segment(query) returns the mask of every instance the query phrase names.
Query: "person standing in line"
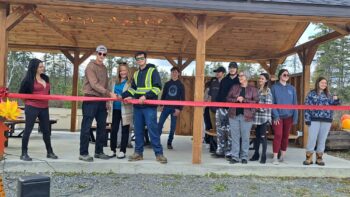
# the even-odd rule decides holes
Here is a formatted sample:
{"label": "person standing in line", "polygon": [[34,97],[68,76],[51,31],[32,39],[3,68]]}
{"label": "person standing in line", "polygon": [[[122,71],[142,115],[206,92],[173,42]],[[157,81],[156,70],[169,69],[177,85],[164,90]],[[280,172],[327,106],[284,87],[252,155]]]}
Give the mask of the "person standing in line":
{"label": "person standing in line", "polygon": [[[232,145],[231,144],[232,140],[231,136],[230,129],[228,114],[228,108],[218,108],[216,111],[216,118],[217,140],[217,147],[216,152],[211,155],[216,158],[225,157],[229,160],[231,159],[231,149]],[[226,102],[227,95],[233,85],[239,84],[239,80],[237,72],[238,68],[238,64],[235,62],[230,62],[228,68],[229,66],[229,73],[221,80],[219,91],[215,99],[216,102]]]}
{"label": "person standing in line", "polygon": [[[273,147],[273,164],[277,165],[281,162],[284,162],[285,157],[289,139],[289,133],[291,129],[292,125],[297,124],[298,120],[298,111],[295,109],[272,109],[272,117],[273,121],[272,126],[274,132]],[[291,85],[286,82],[289,80],[289,73],[287,69],[281,69],[278,74],[279,81],[274,84],[271,88],[271,91],[273,99],[273,104],[282,104],[297,105],[297,97],[295,88]],[[278,153],[281,149],[281,156],[278,160]]]}
{"label": "person standing in line", "polygon": [[[254,119],[254,123],[257,127],[256,128],[256,138],[254,141],[254,147],[255,151],[254,154],[250,160],[251,161],[255,161],[259,160],[260,155],[259,154],[260,142],[262,145],[262,151],[260,163],[265,164],[266,162],[267,139],[267,129],[269,124],[271,124],[271,109],[269,108],[259,108],[261,109],[257,109],[255,115]],[[258,92],[259,104],[272,104],[272,96],[270,88],[268,87],[269,81],[269,74],[265,73],[261,73],[259,77],[259,88]]]}
{"label": "person standing in line", "polygon": [[[82,104],[82,109],[83,119],[81,124],[80,141],[80,151],[79,160],[90,162],[93,162],[93,157],[89,156],[89,152],[88,149],[89,145],[90,131],[92,124],[93,120],[96,119],[97,126],[96,130],[96,134],[95,151],[94,158],[105,159],[111,158],[108,155],[104,154],[103,149],[106,137],[107,102],[105,101],[84,101]],[[83,84],[83,90],[84,96],[93,97],[103,97],[118,98],[115,94],[108,89],[108,79],[107,70],[103,62],[107,54],[107,49],[104,45],[99,45],[96,49],[96,59],[91,61],[87,66],[85,70],[85,76]]]}
{"label": "person standing in line", "polygon": [[[325,165],[323,158],[326,140],[333,120],[333,110],[305,110],[305,124],[309,126],[308,139],[306,150],[306,159],[302,164],[307,165],[313,164],[313,154],[315,151],[315,147],[317,144],[316,153],[316,164],[321,166]],[[336,95],[333,95],[329,92],[327,79],[323,77],[319,77],[316,81],[314,89],[309,92],[305,100],[305,105],[316,105],[320,106],[339,105],[340,101]]]}
{"label": "person standing in line", "polygon": [[[166,82],[164,86],[163,91],[161,98],[161,100],[173,100],[184,101],[185,99],[185,90],[184,86],[180,80],[179,79],[180,70],[176,67],[171,68],[171,79],[167,82]],[[171,116],[171,121],[170,130],[167,143],[167,148],[169,149],[173,149],[172,142],[174,137],[176,126],[176,124],[177,118],[183,108],[183,106],[161,106],[161,113],[158,124],[159,134],[161,136],[164,123],[169,115]]]}
{"label": "person standing in line", "polygon": [[[114,101],[113,104],[112,121],[112,125],[110,145],[113,155],[110,157],[116,157],[116,155],[119,160],[125,158],[126,150],[128,144],[129,136],[129,132],[130,126],[132,122],[132,105],[130,104],[123,103],[120,101]],[[121,97],[122,93],[128,90],[130,86],[130,80],[131,78],[129,74],[129,68],[126,62],[119,63],[117,74],[117,78],[115,82],[114,89],[114,93],[119,97]],[[118,157],[116,154],[118,133],[120,123],[122,127],[121,135],[120,150]]]}
{"label": "person standing in line", "polygon": [[146,125],[149,133],[150,139],[157,161],[163,164],[167,164],[167,158],[163,154],[163,150],[162,146],[160,142],[160,137],[158,129],[157,118],[157,105],[144,105],[144,101],[148,99],[157,100],[159,94],[161,90],[161,81],[160,76],[157,70],[153,64],[147,64],[147,56],[146,52],[136,52],[135,57],[136,62],[140,68],[134,73],[133,79],[131,83],[131,87],[125,92],[122,95],[125,101],[134,98],[139,100],[139,104],[134,104],[133,108],[134,122],[135,144],[135,151],[133,155],[129,156],[129,161],[136,161],[143,160],[144,142],[144,130]]}
{"label": "person standing in line", "polygon": [[[250,133],[254,118],[256,109],[252,108],[229,108],[229,116],[230,128],[232,139],[231,158],[230,163],[233,164],[238,163],[240,158],[242,163],[243,164],[247,164],[249,149],[249,143]],[[258,99],[258,92],[256,88],[248,85],[248,81],[250,74],[247,72],[239,72],[239,79],[240,85],[234,85],[228,94],[227,99],[228,102],[247,104],[252,103],[257,103]],[[243,141],[240,145],[240,138]]]}
{"label": "person standing in line", "polygon": [[[51,134],[49,112],[48,100],[24,99],[25,107],[25,128],[23,133],[22,142],[22,151],[20,159],[24,161],[32,161],[32,158],[28,154],[28,147],[29,139],[35,123],[36,119],[38,118],[40,122],[40,130],[43,134],[43,138],[47,152],[47,158],[54,159],[58,158],[53,151],[51,143]],[[20,88],[18,93],[25,94],[29,94],[38,95],[50,95],[50,87],[49,77],[44,74],[45,70],[45,66],[41,60],[35,58],[30,60],[27,72],[24,79],[22,80]]]}

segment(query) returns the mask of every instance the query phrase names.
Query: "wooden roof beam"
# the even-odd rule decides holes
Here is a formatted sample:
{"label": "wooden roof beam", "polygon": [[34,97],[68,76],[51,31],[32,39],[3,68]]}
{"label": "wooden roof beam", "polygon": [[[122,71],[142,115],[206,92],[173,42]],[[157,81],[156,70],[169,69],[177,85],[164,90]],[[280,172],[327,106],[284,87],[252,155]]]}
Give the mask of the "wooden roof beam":
{"label": "wooden roof beam", "polygon": [[180,67],[181,72],[182,71],[190,64],[194,61],[194,58],[188,58],[184,64]]}
{"label": "wooden roof beam", "polygon": [[318,46],[323,43],[331,41],[345,36],[345,35],[338,32],[332,32],[314,39],[305,43],[292,48],[284,51],[278,54],[277,54],[275,58],[282,58],[298,52],[303,50],[306,48],[315,47],[313,46]]}
{"label": "wooden roof beam", "polygon": [[197,28],[189,18],[184,14],[175,13],[174,15],[179,22],[188,30],[193,37],[197,40],[198,32]]}
{"label": "wooden roof beam", "polygon": [[58,27],[57,25],[52,22],[44,15],[36,9],[31,13],[43,23],[65,38],[71,42],[74,46],[78,46],[77,41],[74,36],[69,33],[65,32]]}
{"label": "wooden roof beam", "polygon": [[165,59],[174,67],[178,67],[178,65],[171,57],[167,56],[165,56]]}
{"label": "wooden roof beam", "polygon": [[11,30],[19,23],[28,15],[37,8],[36,7],[35,5],[26,5],[24,6],[19,6],[13,9],[15,10],[8,16],[7,15],[6,24],[6,30],[9,31]]}
{"label": "wooden roof beam", "polygon": [[218,19],[211,25],[207,28],[206,39],[207,40],[208,40],[218,31],[232,19],[234,17],[219,17],[219,19]]}
{"label": "wooden roof beam", "polygon": [[337,32],[342,33],[340,34],[346,35],[350,33],[350,23],[344,24],[338,24],[327,23],[323,24],[325,25]]}

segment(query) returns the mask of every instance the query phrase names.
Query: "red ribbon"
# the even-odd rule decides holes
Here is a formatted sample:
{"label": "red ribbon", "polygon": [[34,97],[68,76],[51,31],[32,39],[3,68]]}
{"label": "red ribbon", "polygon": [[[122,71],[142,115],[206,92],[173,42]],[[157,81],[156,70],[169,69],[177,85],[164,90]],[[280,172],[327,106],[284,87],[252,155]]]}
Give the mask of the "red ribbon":
{"label": "red ribbon", "polygon": [[[145,100],[143,104],[156,105],[171,105],[180,106],[203,107],[216,107],[247,108],[260,108],[283,109],[292,109],[315,110],[336,110],[341,111],[346,110],[350,110],[350,106],[331,106],[309,105],[295,105],[273,104],[237,103],[213,102],[189,101],[180,101],[158,100]],[[116,99],[110,98],[94,97],[74,96],[52,95],[41,95],[25,94],[9,93],[4,95],[9,98],[25,99],[46,100],[51,100],[74,101],[121,101],[125,103],[140,104],[140,101],[136,99],[126,100]]]}
{"label": "red ribbon", "polygon": [[8,88],[4,87],[0,87],[0,99],[6,97],[8,93]]}

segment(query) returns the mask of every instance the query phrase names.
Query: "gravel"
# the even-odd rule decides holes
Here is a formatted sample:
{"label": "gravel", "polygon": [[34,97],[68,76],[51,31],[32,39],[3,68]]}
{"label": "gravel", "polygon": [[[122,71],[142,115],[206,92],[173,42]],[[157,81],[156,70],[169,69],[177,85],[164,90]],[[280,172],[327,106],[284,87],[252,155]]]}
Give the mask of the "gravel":
{"label": "gravel", "polygon": [[[204,176],[168,175],[125,174],[105,173],[107,174],[93,173],[59,173],[45,174],[40,175],[46,175],[51,177],[51,196],[96,196],[100,197],[119,196],[133,197],[150,196],[165,196],[169,197],[182,196],[194,197],[201,196],[250,196],[268,197],[273,196],[318,196],[316,197],[337,196],[341,197],[350,196],[350,179],[316,178],[268,178],[252,176],[232,176],[224,174],[221,175],[213,173],[208,174]],[[8,197],[12,197],[16,196],[17,179],[21,176],[33,175],[33,174],[22,172],[10,173],[2,174],[6,195]]]}

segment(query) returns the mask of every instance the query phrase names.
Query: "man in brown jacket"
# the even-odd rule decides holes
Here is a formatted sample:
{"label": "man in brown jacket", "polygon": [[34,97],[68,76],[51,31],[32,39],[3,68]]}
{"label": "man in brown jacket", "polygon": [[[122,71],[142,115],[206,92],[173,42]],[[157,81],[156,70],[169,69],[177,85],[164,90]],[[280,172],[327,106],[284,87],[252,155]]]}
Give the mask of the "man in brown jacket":
{"label": "man in brown jacket", "polygon": [[[95,158],[104,159],[109,159],[109,156],[103,153],[103,147],[106,134],[106,129],[107,107],[105,101],[84,101],[82,105],[83,120],[82,120],[80,136],[80,153],[79,160],[91,162],[93,161],[93,157],[89,156],[89,152],[88,152],[90,132],[93,120],[96,119],[97,126],[96,131],[95,153],[94,156]],[[87,66],[85,70],[85,76],[84,80],[83,87],[84,96],[95,97],[106,97],[117,98],[115,94],[109,90],[108,85],[108,79],[107,70],[103,62],[107,54],[107,47],[101,45],[96,48],[96,59],[91,61]]]}

